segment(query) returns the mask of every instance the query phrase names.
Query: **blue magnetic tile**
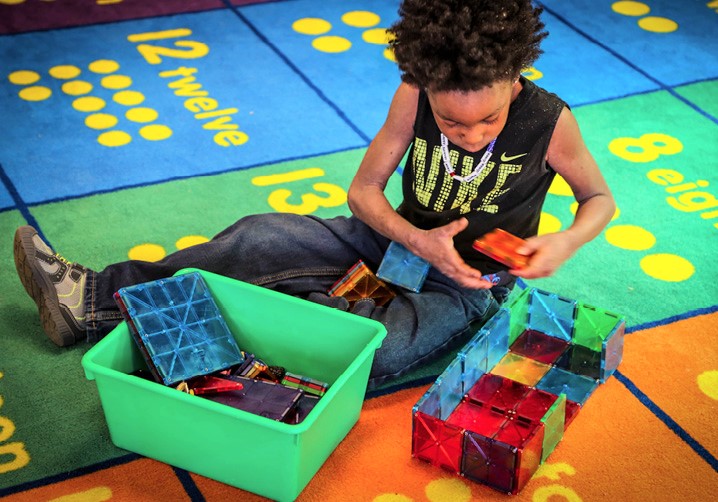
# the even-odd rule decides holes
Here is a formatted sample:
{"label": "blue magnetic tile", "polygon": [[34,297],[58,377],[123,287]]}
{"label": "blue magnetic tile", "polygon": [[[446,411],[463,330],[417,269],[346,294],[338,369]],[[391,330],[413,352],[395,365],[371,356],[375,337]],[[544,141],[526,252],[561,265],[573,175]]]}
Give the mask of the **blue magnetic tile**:
{"label": "blue magnetic tile", "polygon": [[418,411],[435,418],[440,419],[441,415],[441,411],[440,386],[435,382],[419,400],[413,407],[412,414],[414,414]]}
{"label": "blue magnetic tile", "polygon": [[376,274],[378,278],[417,293],[420,292],[431,265],[425,260],[415,255],[406,249],[403,245],[392,241],[389,246],[378,269]]}
{"label": "blue magnetic tile", "polygon": [[504,356],[508,352],[510,327],[510,311],[501,307],[484,326],[483,330],[487,332],[489,337],[489,352],[487,365],[490,371]]}
{"label": "blue magnetic tile", "polygon": [[489,355],[489,333],[481,329],[477,334],[459,353],[457,357],[462,360],[464,375],[464,388],[467,390],[473,386],[479,379],[484,374],[489,371],[488,363]]}
{"label": "blue magnetic tile", "polygon": [[575,314],[576,301],[564,298],[552,293],[547,292],[537,289],[533,289],[531,296],[529,310],[529,328],[556,337],[565,341],[571,341]]}
{"label": "blue magnetic tile", "polygon": [[463,398],[464,394],[463,374],[461,361],[458,358],[454,358],[441,375],[437,378],[436,383],[439,391],[440,409],[440,420],[446,420]]}
{"label": "blue magnetic tile", "polygon": [[602,355],[602,365],[600,378],[601,382],[605,382],[616,370],[622,359],[624,343],[625,323],[622,321],[606,339],[603,344]]}
{"label": "blue magnetic tile", "polygon": [[537,383],[536,388],[557,395],[566,394],[567,399],[582,404],[586,403],[585,402],[598,385],[598,381],[592,378],[587,377],[575,374],[557,367],[554,367]]}
{"label": "blue magnetic tile", "polygon": [[186,274],[123,288],[117,292],[118,302],[143,353],[149,358],[148,363],[167,386],[192,377],[211,373],[241,363],[243,359],[237,344],[204,281],[198,272]]}

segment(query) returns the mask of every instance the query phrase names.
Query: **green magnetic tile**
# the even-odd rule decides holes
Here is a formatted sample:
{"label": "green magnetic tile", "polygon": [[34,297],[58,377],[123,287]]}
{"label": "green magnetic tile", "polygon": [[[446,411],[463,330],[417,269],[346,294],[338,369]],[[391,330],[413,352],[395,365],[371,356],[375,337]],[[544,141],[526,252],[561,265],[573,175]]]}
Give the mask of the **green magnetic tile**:
{"label": "green magnetic tile", "polygon": [[574,325],[573,343],[584,346],[596,351],[601,351],[604,342],[622,320],[619,315],[606,311],[585,303],[579,303],[576,312],[576,317]]}
{"label": "green magnetic tile", "polygon": [[563,437],[565,426],[566,404],[566,398],[565,394],[561,394],[553,405],[549,409],[541,420],[544,423],[545,431],[541,460],[542,464],[554,450]]}
{"label": "green magnetic tile", "polygon": [[505,305],[505,308],[509,309],[511,313],[510,322],[509,347],[524,331],[528,323],[529,315],[529,305],[531,292],[531,288],[526,288],[522,290],[517,294],[515,293],[518,288],[514,288],[514,292]]}

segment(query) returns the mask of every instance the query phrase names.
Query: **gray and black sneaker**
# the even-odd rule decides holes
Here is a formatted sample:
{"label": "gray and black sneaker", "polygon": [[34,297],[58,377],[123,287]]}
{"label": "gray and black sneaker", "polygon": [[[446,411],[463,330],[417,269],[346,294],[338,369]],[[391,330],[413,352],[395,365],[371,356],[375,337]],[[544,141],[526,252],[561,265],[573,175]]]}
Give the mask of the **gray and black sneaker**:
{"label": "gray and black sneaker", "polygon": [[26,291],[37,305],[43,329],[49,338],[58,346],[68,346],[85,339],[84,293],[87,269],[76,263],[71,263],[51,249],[41,238],[33,227],[23,226],[16,230],[14,241],[14,260],[18,275]]}

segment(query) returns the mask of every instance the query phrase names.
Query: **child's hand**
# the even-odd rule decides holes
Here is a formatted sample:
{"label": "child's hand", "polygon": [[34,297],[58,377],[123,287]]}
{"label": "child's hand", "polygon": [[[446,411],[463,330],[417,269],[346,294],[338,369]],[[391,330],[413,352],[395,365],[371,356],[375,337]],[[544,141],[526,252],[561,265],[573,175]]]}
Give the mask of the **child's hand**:
{"label": "child's hand", "polygon": [[567,260],[573,255],[581,245],[573,239],[570,233],[564,232],[546,234],[526,239],[526,244],[516,250],[519,254],[530,256],[528,266],[520,269],[513,269],[509,271],[513,275],[528,279],[546,277],[550,276]]}
{"label": "child's hand", "polygon": [[482,272],[470,266],[461,258],[454,246],[453,237],[467,227],[468,221],[463,217],[446,225],[422,232],[412,243],[411,251],[430,262],[435,268],[464,287],[476,289],[487,289],[494,287],[492,283],[482,278]]}

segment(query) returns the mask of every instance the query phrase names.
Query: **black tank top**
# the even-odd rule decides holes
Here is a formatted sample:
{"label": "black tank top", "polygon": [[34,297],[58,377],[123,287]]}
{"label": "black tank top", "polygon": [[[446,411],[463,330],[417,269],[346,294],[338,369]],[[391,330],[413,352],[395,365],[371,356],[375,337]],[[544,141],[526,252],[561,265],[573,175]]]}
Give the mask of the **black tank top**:
{"label": "black tank top", "polygon": [[[403,174],[403,201],[397,211],[417,227],[424,229],[437,227],[463,216],[470,222],[467,229],[455,237],[455,247],[466,262],[487,274],[507,268],[472,248],[472,241],[496,227],[523,238],[536,235],[543,201],[555,175],[545,160],[550,139],[559,116],[566,103],[559,98],[521,77],[522,90],[511,104],[506,125],[496,140],[491,158],[479,176],[467,184],[451,178],[445,171],[441,152],[440,131],[434,119],[426,93],[420,91],[414,131],[415,136]],[[486,149],[473,154],[449,142],[450,157],[457,175],[464,176],[469,174],[480,160]]]}

